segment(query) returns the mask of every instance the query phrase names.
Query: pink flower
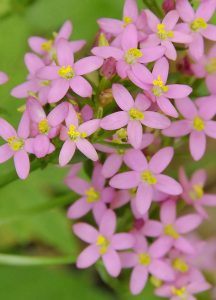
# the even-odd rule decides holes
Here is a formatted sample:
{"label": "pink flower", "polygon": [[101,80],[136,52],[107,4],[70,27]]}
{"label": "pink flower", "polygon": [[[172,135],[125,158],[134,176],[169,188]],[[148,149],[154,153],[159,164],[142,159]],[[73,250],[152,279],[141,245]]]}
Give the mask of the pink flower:
{"label": "pink flower", "polygon": [[36,73],[38,77],[44,80],[51,80],[52,82],[50,90],[48,96],[48,102],[51,103],[56,102],[62,99],[66,94],[70,88],[77,94],[82,97],[90,97],[92,94],[92,88],[88,81],[81,76],[94,71],[102,66],[103,62],[102,58],[92,56],[86,57],[74,63],[74,57],[69,44],[66,40],[60,39],[57,44],[56,48],[58,65],[51,65],[43,68]]}
{"label": "pink flower", "polygon": [[112,277],[116,277],[120,274],[121,268],[121,262],[119,257],[118,250],[125,250],[133,247],[134,241],[134,237],[130,234],[124,233],[120,233],[114,234],[116,226],[116,217],[115,213],[111,210],[107,210],[103,216],[99,225],[99,230],[97,230],[93,227],[87,224],[83,223],[74,224],[73,229],[74,233],[81,239],[86,242],[90,244],[79,256],[77,260],[77,268],[87,268],[92,265],[101,257],[103,261],[105,267],[107,271]]}
{"label": "pink flower", "polygon": [[[63,38],[63,39],[68,40],[71,34],[72,34],[73,28],[72,24],[70,21],[66,21],[60,29],[59,32],[54,34],[52,39],[47,39],[36,36],[30,37],[28,41],[30,48],[36,53],[45,57],[45,59],[46,63],[50,63],[50,61],[54,60],[56,55],[56,47],[59,40]],[[78,41],[73,41],[69,42],[70,47],[72,52],[74,53],[82,49],[85,44],[85,40],[80,40]]]}
{"label": "pink flower", "polygon": [[180,217],[176,220],[176,202],[172,199],[163,203],[161,207],[160,213],[161,225],[155,223],[153,228],[151,227],[151,223],[146,222],[145,234],[146,236],[159,237],[160,242],[166,244],[169,249],[173,247],[182,252],[188,254],[194,254],[195,250],[191,243],[186,239],[183,235],[190,232],[199,226],[202,222],[202,218],[197,214],[190,214]]}
{"label": "pink flower", "polygon": [[216,79],[216,45],[214,45],[209,51],[207,55],[203,55],[196,63],[191,65],[191,68],[196,77],[201,78],[205,78],[206,82],[206,84],[210,92],[211,93],[216,94],[216,83],[215,85]]}
{"label": "pink flower", "polygon": [[174,281],[174,273],[172,269],[163,259],[164,255],[167,253],[167,249],[166,244],[159,243],[156,241],[148,247],[147,240],[142,236],[136,233],[136,242],[134,248],[134,252],[126,252],[121,254],[121,259],[123,268],[133,268],[130,281],[130,289],[132,294],[135,295],[139,294],[144,288],[147,282],[149,274],[151,274],[156,277],[162,280],[169,281]]}
{"label": "pink flower", "polygon": [[8,81],[8,77],[6,73],[0,71],[0,85],[2,85],[6,83]]}
{"label": "pink flower", "polygon": [[179,174],[179,180],[182,186],[183,190],[182,197],[186,202],[188,205],[192,205],[196,210],[202,217],[208,218],[208,214],[204,208],[203,206],[208,206],[212,207],[216,206],[216,195],[210,194],[205,194],[204,190],[204,186],[206,182],[207,178],[207,173],[203,170],[199,170],[195,172],[192,176],[191,180],[189,180],[183,168],[181,168]]}
{"label": "pink flower", "polygon": [[206,135],[213,138],[216,138],[216,122],[211,120],[215,114],[215,107],[213,106],[211,101],[202,101],[199,106],[188,98],[176,100],[176,105],[182,116],[186,119],[173,122],[169,128],[163,130],[163,134],[167,136],[174,137],[179,137],[184,136],[190,134],[189,142],[190,152],[194,160],[198,160],[201,159],[205,152],[206,148]]}
{"label": "pink flower", "polygon": [[181,18],[185,22],[178,25],[178,29],[184,31],[192,37],[192,41],[189,45],[189,52],[194,59],[199,60],[203,56],[204,52],[204,42],[203,37],[212,41],[216,41],[216,26],[208,23],[215,11],[215,0],[202,1],[195,13],[191,5],[188,0],[176,0],[176,8]]}
{"label": "pink flower", "polygon": [[[178,117],[178,113],[175,108],[168,99],[180,99],[188,96],[192,92],[192,88],[187,85],[176,84],[166,85],[167,80],[169,73],[169,64],[166,58],[162,58],[156,62],[153,69],[152,74],[151,84],[146,88],[147,92],[153,101],[156,102],[160,109],[166,114],[173,117]],[[145,82],[145,77],[143,76],[144,87],[150,82]]]}
{"label": "pink flower", "polygon": [[102,211],[106,211],[106,203],[110,203],[113,199],[115,195],[114,189],[110,187],[105,187],[105,179],[102,174],[102,167],[100,164],[96,164],[92,175],[91,182],[88,182],[78,177],[74,176],[67,177],[65,181],[66,185],[72,190],[76,193],[82,196],[81,198],[71,205],[68,211],[68,217],[74,219],[80,218],[92,210],[94,215],[95,219],[97,219],[98,210]]}
{"label": "pink flower", "polygon": [[127,89],[123,86],[119,84],[113,84],[112,89],[114,98],[117,104],[122,110],[122,111],[111,114],[102,119],[100,125],[103,129],[108,130],[114,130],[118,129],[127,125],[128,142],[135,148],[138,149],[141,145],[143,133],[142,125],[149,126],[147,127],[160,129],[169,127],[170,122],[168,118],[156,112],[146,110],[150,107],[150,102],[144,95],[140,94],[136,97],[135,102],[130,94]]}
{"label": "pink flower", "polygon": [[69,113],[65,121],[67,126],[62,128],[60,138],[65,141],[62,148],[60,152],[59,161],[60,166],[64,166],[69,163],[75,153],[76,147],[86,156],[90,159],[94,161],[98,160],[98,156],[96,151],[93,146],[86,138],[95,132],[99,127],[100,120],[96,119],[88,121],[79,125],[77,114],[71,104],[69,107]]}
{"label": "pink flower", "polygon": [[143,75],[148,79],[151,72],[143,65],[156,60],[163,56],[164,52],[164,48],[162,47],[155,46],[142,49],[138,49],[138,33],[136,27],[132,24],[127,26],[122,35],[121,44],[121,48],[118,48],[110,46],[95,47],[92,49],[92,53],[97,56],[106,59],[112,57],[117,60],[116,66],[117,74],[123,79],[128,77],[133,83],[139,86],[139,80],[141,80]]}
{"label": "pink flower", "polygon": [[18,176],[23,180],[27,178],[29,174],[30,166],[29,158],[27,153],[28,151],[27,143],[30,132],[30,127],[28,114],[25,111],[19,124],[17,133],[14,128],[6,121],[0,117],[0,135],[7,143],[1,146],[0,147],[0,164],[8,160],[13,156],[16,171]]}
{"label": "pink flower", "polygon": [[154,190],[158,190],[171,195],[178,195],[182,193],[182,189],[179,183],[172,178],[166,175],[160,174],[169,164],[172,159],[174,153],[173,148],[167,147],[160,150],[151,158],[150,162],[147,162],[147,160],[143,153],[139,150],[133,150],[129,153],[125,159],[126,164],[133,170],[123,173],[118,174],[113,177],[110,182],[110,186],[120,189],[127,189],[138,188],[136,194],[136,206],[139,213],[143,215],[147,212],[151,204]]}
{"label": "pink flower", "polygon": [[175,61],[177,57],[177,53],[173,43],[181,43],[186,44],[191,43],[192,39],[190,35],[181,31],[176,30],[175,27],[179,19],[179,15],[175,9],[167,13],[162,22],[149,10],[145,10],[148,24],[151,29],[153,33],[151,33],[148,37],[141,45],[141,47],[147,47],[151,46],[151,47],[160,45],[166,48],[165,55],[167,58]]}

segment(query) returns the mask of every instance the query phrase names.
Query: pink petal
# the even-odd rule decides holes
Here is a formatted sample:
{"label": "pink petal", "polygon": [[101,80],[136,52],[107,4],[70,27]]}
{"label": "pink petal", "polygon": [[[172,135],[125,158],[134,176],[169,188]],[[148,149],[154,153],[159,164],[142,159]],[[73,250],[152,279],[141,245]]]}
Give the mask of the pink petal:
{"label": "pink petal", "polygon": [[113,84],[112,89],[113,96],[117,104],[122,110],[127,111],[131,109],[134,105],[134,101],[131,95],[128,91],[123,85],[119,84]]}
{"label": "pink petal", "polygon": [[5,141],[9,140],[7,139],[11,137],[16,137],[17,135],[17,134],[15,130],[7,121],[1,118],[0,119],[0,135]]}
{"label": "pink petal", "polygon": [[81,195],[85,195],[85,191],[89,189],[90,187],[90,183],[80,178],[73,176],[71,177],[67,177],[64,182],[70,189],[76,193]]}
{"label": "pink petal", "polygon": [[162,24],[164,24],[166,28],[166,30],[172,30],[174,28],[178,21],[179,17],[179,15],[177,11],[175,10],[171,10],[173,11],[169,11],[164,18],[162,22]]}
{"label": "pink petal", "polygon": [[215,10],[215,1],[213,0],[209,0],[211,1],[207,1],[201,2],[196,12],[196,18],[202,18],[206,21],[209,21],[213,15]]}
{"label": "pink petal", "polygon": [[122,37],[121,44],[124,51],[126,51],[132,48],[137,48],[138,44],[138,35],[136,27],[134,24],[129,24],[125,29],[123,32]]}
{"label": "pink petal", "polygon": [[195,34],[193,40],[189,45],[189,52],[192,57],[197,61],[203,56],[204,52],[204,42],[203,37],[199,34]]}
{"label": "pink petal", "polygon": [[77,260],[77,267],[83,269],[83,268],[87,268],[94,264],[99,258],[100,257],[99,250],[96,245],[91,245],[82,251]]}
{"label": "pink petal", "polygon": [[27,109],[23,114],[18,127],[18,136],[24,139],[28,139],[26,138],[29,137],[30,133],[30,120],[29,115]]}
{"label": "pink petal", "polygon": [[212,206],[216,206],[216,197],[215,195],[205,194],[202,199],[202,202],[204,205],[212,207]]}
{"label": "pink petal", "polygon": [[102,235],[103,235],[107,238],[112,238],[110,237],[114,234],[116,227],[116,216],[114,212],[110,209],[108,210],[107,210],[103,216],[99,225],[99,230]]}
{"label": "pink petal", "polygon": [[100,120],[98,119],[93,119],[95,120],[90,120],[84,123],[79,126],[79,131],[82,132],[86,133],[88,137],[89,136],[91,135],[99,128]]}
{"label": "pink petal", "polygon": [[30,73],[34,75],[40,68],[44,67],[44,63],[43,63],[42,59],[41,59],[36,55],[32,53],[27,53],[24,58],[25,62],[26,65]]}
{"label": "pink petal", "polygon": [[124,156],[124,161],[127,166],[133,170],[138,171],[142,171],[148,168],[148,163],[146,158],[142,151],[133,149],[129,149]]}
{"label": "pink petal", "polygon": [[27,105],[27,109],[29,114],[32,121],[38,123],[42,120],[46,119],[46,115],[42,107],[39,103],[38,101],[33,98],[29,99],[28,98]]}
{"label": "pink petal", "polygon": [[195,229],[202,223],[202,219],[199,215],[195,214],[188,214],[188,215],[180,217],[175,223],[176,228],[179,233],[184,234],[194,230]]}
{"label": "pink petal", "polygon": [[153,77],[151,73],[147,68],[148,67],[146,67],[140,63],[135,63],[137,64],[132,65],[132,71],[134,74],[138,79],[139,80],[145,84],[151,84],[153,80]]}
{"label": "pink petal", "polygon": [[3,144],[5,145],[1,145],[0,148],[0,163],[3,163],[10,159],[13,155],[14,153],[8,144]]}
{"label": "pink petal", "polygon": [[97,161],[98,159],[98,155],[94,147],[93,146],[88,140],[84,139],[81,139],[76,142],[76,145],[80,152],[81,152],[87,157],[93,161]]}
{"label": "pink petal", "polygon": [[161,260],[154,260],[149,267],[149,271],[157,278],[161,279],[162,280],[169,281],[173,281],[175,277],[174,271],[173,270],[168,264]]}
{"label": "pink petal", "polygon": [[137,187],[140,181],[140,176],[138,172],[132,171],[128,171],[130,172],[121,173],[114,176],[110,181],[110,186],[115,187],[113,188],[124,189],[129,189]]}
{"label": "pink petal", "polygon": [[165,93],[166,97],[170,98],[179,99],[187,97],[192,91],[192,88],[190,86],[177,84],[172,84],[174,85],[168,85],[169,91]]}
{"label": "pink petal", "polygon": [[8,77],[6,73],[0,71],[0,85],[4,84],[8,81]]}
{"label": "pink petal", "polygon": [[143,94],[139,93],[136,98],[135,101],[135,108],[137,108],[139,110],[144,111],[148,109],[151,105],[151,103],[149,99]]}
{"label": "pink petal", "polygon": [[103,190],[104,190],[105,183],[105,179],[102,175],[102,165],[98,163],[94,165],[94,168],[91,180],[93,185],[96,189],[100,191]]}
{"label": "pink petal", "polygon": [[65,67],[69,66],[73,66],[74,59],[73,56],[73,51],[72,53],[70,45],[68,41],[62,38],[58,40],[56,48],[57,54],[58,62],[60,66],[65,66]]}
{"label": "pink petal", "polygon": [[193,39],[189,34],[184,33],[180,31],[174,31],[174,36],[171,40],[173,41],[171,42],[178,43],[188,44],[190,43],[194,40]]}
{"label": "pink petal", "polygon": [[151,159],[149,163],[149,169],[154,173],[158,174],[164,171],[170,163],[173,157],[174,153],[174,151],[172,147],[167,147],[158,151]]}
{"label": "pink petal", "polygon": [[115,130],[124,127],[128,122],[129,118],[128,113],[124,111],[120,111],[120,112],[113,113],[107,116],[102,119],[100,124],[101,128],[108,130]]}
{"label": "pink petal", "polygon": [[175,242],[175,248],[176,248],[181,251],[187,254],[191,254],[191,255],[195,253],[195,249],[194,248],[189,241],[182,237],[179,237]]}
{"label": "pink petal", "polygon": [[144,215],[149,209],[151,205],[153,198],[153,190],[152,186],[148,185],[144,183],[140,183],[142,184],[139,184],[137,192],[135,202],[136,200],[136,207],[138,211],[141,215]]}
{"label": "pink petal", "polygon": [[86,201],[86,197],[83,197],[76,201],[69,207],[68,212],[67,214],[68,218],[74,219],[78,219],[86,215],[91,209],[91,205]]}
{"label": "pink petal", "polygon": [[37,135],[33,142],[33,148],[34,154],[35,154],[37,158],[41,158],[47,156],[45,155],[49,154],[50,145],[50,141],[48,137],[49,136],[43,135]]}
{"label": "pink petal", "polygon": [[48,102],[50,103],[54,103],[62,99],[66,94],[69,88],[69,82],[68,80],[63,78],[60,78],[53,81],[48,95]]}
{"label": "pink petal", "polygon": [[156,32],[157,30],[157,25],[160,24],[160,20],[148,9],[145,10],[145,11],[147,19],[148,24],[150,28],[153,32]]}
{"label": "pink petal", "polygon": [[162,204],[160,212],[160,216],[161,220],[164,224],[173,224],[175,222],[176,218],[176,202],[173,200],[169,200]]}
{"label": "pink petal", "polygon": [[72,158],[75,152],[76,148],[76,147],[75,143],[69,140],[66,140],[62,147],[61,152],[60,150],[59,161],[60,166],[64,166],[68,164]]}
{"label": "pink petal", "polygon": [[120,168],[122,164],[122,157],[119,155],[114,153],[114,154],[109,155],[105,161],[103,165],[102,172],[102,173],[105,178],[109,178],[113,176],[113,175],[117,173]]}
{"label": "pink petal", "polygon": [[168,41],[162,41],[162,46],[164,46],[166,50],[165,51],[165,56],[169,59],[175,61],[177,58],[177,53],[175,48],[171,41],[167,40]]}
{"label": "pink petal", "polygon": [[166,128],[170,126],[170,120],[165,116],[159,113],[151,111],[146,111],[144,114],[144,118],[145,119],[141,120],[142,124],[148,127],[158,129],[162,129]]}
{"label": "pink petal", "polygon": [[162,112],[169,116],[174,117],[172,118],[176,118],[178,117],[178,113],[177,111],[171,102],[165,97],[162,96],[157,98],[157,103]]}
{"label": "pink petal", "polygon": [[157,221],[151,220],[147,220],[144,225],[143,230],[142,228],[142,233],[144,236],[153,237],[157,237],[161,235],[163,228],[161,223]]}
{"label": "pink petal", "polygon": [[161,46],[156,46],[152,47],[146,47],[142,49],[141,50],[141,51],[143,55],[139,60],[139,62],[144,63],[148,63],[153,62],[157,60],[163,56],[165,52],[165,48]]}
{"label": "pink petal", "polygon": [[74,108],[70,103],[69,106],[69,110],[68,115],[65,121],[66,121],[66,124],[68,128],[71,124],[72,124],[77,127],[78,127],[78,120],[77,113]]}
{"label": "pink petal", "polygon": [[194,120],[193,119],[198,113],[196,106],[193,101],[190,98],[186,97],[188,98],[178,99],[175,101],[177,108],[183,116],[185,118],[190,120]]}
{"label": "pink petal", "polygon": [[142,292],[143,288],[144,289],[147,282],[148,277],[148,273],[147,268],[141,265],[137,265],[134,269],[131,276],[130,283],[130,290],[133,295],[137,295]]}
{"label": "pink petal", "polygon": [[71,89],[78,95],[81,97],[85,98],[86,97],[91,97],[92,93],[92,88],[88,81],[82,77],[80,76],[75,76],[70,82]]}
{"label": "pink petal", "polygon": [[191,127],[191,123],[189,121],[185,120],[180,120],[182,121],[178,121],[171,123],[170,127],[167,127],[169,128],[163,130],[163,134],[166,136],[175,137],[179,137],[187,135],[191,132],[192,128]]}
{"label": "pink petal", "polygon": [[122,31],[123,27],[123,22],[118,20],[106,18],[102,18],[97,21],[101,29],[114,35],[115,36],[119,34]]}
{"label": "pink petal", "polygon": [[216,137],[216,121],[208,121],[207,123],[206,121],[205,128],[206,129],[204,129],[207,136],[208,136],[215,139]]}
{"label": "pink petal", "polygon": [[182,20],[186,22],[192,22],[195,16],[194,10],[193,9],[188,0],[177,0],[176,7],[177,10]]}
{"label": "pink petal", "polygon": [[103,63],[103,59],[99,57],[94,56],[90,56],[81,59],[75,63],[74,67],[75,69],[75,73],[78,75],[82,75],[93,72],[101,67]]}
{"label": "pink petal", "polygon": [[14,162],[17,174],[19,177],[19,178],[23,180],[27,178],[29,174],[30,168],[30,163],[28,155],[25,150],[21,150],[17,152],[16,152],[14,156]]}
{"label": "pink petal", "polygon": [[[211,288],[211,285],[207,282],[203,280],[198,280],[200,281],[193,282],[189,284],[187,288],[189,292],[193,294],[197,294],[205,291]],[[195,298],[194,298],[195,300],[197,299]]]}
{"label": "pink petal", "polygon": [[59,73],[58,75],[59,68],[60,67],[56,66],[52,65],[54,66],[47,66],[39,70],[36,75],[37,75],[38,78],[46,80],[54,80],[59,78]]}
{"label": "pink petal", "polygon": [[32,80],[30,81],[28,81],[21,84],[12,89],[11,94],[13,97],[20,98],[24,98],[28,96],[29,92],[36,92],[38,91],[38,87],[36,83],[36,81]]}
{"label": "pink petal", "polygon": [[82,240],[87,243],[95,243],[97,239],[98,235],[98,231],[95,228],[88,224],[84,223],[78,223],[74,225],[73,226],[73,230],[74,234],[80,238]]}
{"label": "pink petal", "polygon": [[170,195],[180,195],[182,192],[183,191],[181,186],[177,181],[170,177],[166,175],[160,174],[158,175],[157,176],[157,182],[155,186],[159,191],[166,193]]}
{"label": "pink petal", "polygon": [[169,72],[169,64],[167,59],[166,58],[162,58],[156,62],[153,69],[152,73],[155,78],[157,78],[159,74],[160,75],[164,83],[165,84],[166,84]]}
{"label": "pink petal", "polygon": [[108,272],[110,276],[114,277],[118,277],[121,271],[121,262],[119,256],[116,251],[110,248],[107,253],[102,256],[103,262],[107,271]]}
{"label": "pink petal", "polygon": [[60,29],[57,36],[59,38],[63,38],[67,40],[70,36],[72,32],[73,28],[71,21],[68,20],[64,22],[64,23]]}
{"label": "pink petal", "polygon": [[63,102],[54,108],[49,114],[47,118],[50,125],[54,127],[58,126],[60,124],[64,121],[67,116],[69,110],[69,106],[67,102]]}
{"label": "pink petal", "polygon": [[73,53],[75,53],[79,51],[85,46],[86,42],[85,40],[79,40],[77,41],[70,41],[70,47]]}
{"label": "pink petal", "polygon": [[128,137],[128,141],[135,149],[139,149],[141,145],[143,133],[142,124],[141,125],[140,121],[129,121],[127,128]]}
{"label": "pink petal", "polygon": [[47,42],[47,40],[43,38],[35,36],[33,36],[28,39],[28,43],[31,49],[35,52],[42,55],[43,53],[44,55],[44,51],[41,46],[42,46],[43,43]]}
{"label": "pink petal", "polygon": [[127,249],[132,248],[135,242],[135,240],[132,234],[124,233],[118,233],[113,236],[112,239],[111,243],[113,248],[117,250],[123,250]]}
{"label": "pink petal", "polygon": [[203,169],[199,169],[201,170],[198,170],[194,173],[193,174],[191,180],[191,184],[194,185],[198,184],[204,186],[207,179],[207,174],[205,170]]}
{"label": "pink petal", "polygon": [[118,60],[122,58],[123,58],[123,51],[115,47],[108,46],[104,46],[102,47],[94,47],[91,52],[95,55],[101,57],[105,59],[112,57]]}
{"label": "pink petal", "polygon": [[170,250],[172,248],[173,244],[172,238],[167,236],[163,236],[155,241],[153,243],[149,248],[149,252],[151,256],[151,257],[156,258],[161,258],[165,256]]}
{"label": "pink petal", "polygon": [[201,132],[196,131],[192,131],[190,136],[189,143],[190,151],[192,156],[195,161],[200,160],[203,156],[205,152],[206,148],[206,137],[204,132],[200,131]]}
{"label": "pink petal", "polygon": [[123,16],[126,16],[132,18],[133,22],[134,20],[135,22],[138,17],[138,9],[136,0],[126,0],[124,6],[123,12]]}

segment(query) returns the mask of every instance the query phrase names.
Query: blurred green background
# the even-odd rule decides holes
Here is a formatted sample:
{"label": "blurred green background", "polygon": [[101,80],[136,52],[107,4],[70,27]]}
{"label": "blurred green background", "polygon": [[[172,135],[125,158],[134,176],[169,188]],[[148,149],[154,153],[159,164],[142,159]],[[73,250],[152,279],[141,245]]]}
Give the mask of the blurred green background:
{"label": "blurred green background", "polygon": [[[8,73],[11,81],[0,88],[0,115],[16,126],[20,117],[17,108],[22,105],[25,101],[15,99],[9,95],[11,88],[24,81],[27,73],[23,62],[24,53],[30,50],[27,44],[28,37],[32,35],[39,35],[48,37],[62,25],[65,20],[69,19],[73,21],[74,28],[73,39],[87,39],[89,43],[93,41],[97,28],[96,20],[100,17],[121,17],[122,13],[123,0],[0,0],[0,69]],[[71,224],[65,216],[65,209],[61,208],[49,210],[43,209],[58,197],[58,193],[63,194],[69,190],[63,185],[64,177],[68,170],[50,166],[44,170],[39,170],[32,173],[25,183],[16,181],[0,190],[0,253],[43,256],[59,256],[76,255],[78,251],[71,230]],[[152,296],[151,288],[147,288],[144,295],[133,298],[128,292],[128,286],[122,286],[118,293],[113,293],[102,281],[93,269],[77,272],[73,266],[61,267],[28,266],[24,267],[4,266],[0,266],[0,300],[33,300],[40,299],[65,300],[70,299],[81,300],[140,299],[152,300],[159,299]],[[30,213],[19,220],[19,216],[23,210],[40,206],[42,204],[42,213]],[[12,161],[0,166],[0,178],[4,178],[13,167]],[[212,163],[212,159],[201,161],[201,166]],[[103,278],[103,269],[99,269]],[[208,170],[213,173],[213,166]],[[192,170],[195,165],[191,165]]]}

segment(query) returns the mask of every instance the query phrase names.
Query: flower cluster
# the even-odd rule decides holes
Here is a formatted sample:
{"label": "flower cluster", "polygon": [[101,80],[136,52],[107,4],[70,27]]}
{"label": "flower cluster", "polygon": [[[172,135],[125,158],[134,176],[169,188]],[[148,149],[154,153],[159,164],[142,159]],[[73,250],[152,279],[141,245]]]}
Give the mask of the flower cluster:
{"label": "flower cluster", "polygon": [[[205,41],[216,41],[216,27],[209,22],[216,8],[216,0],[203,0],[196,11],[188,0],[164,1],[163,7],[166,14],[161,19],[149,9],[138,10],[136,0],[125,0],[122,20],[103,18],[98,20],[100,29],[90,55],[77,59],[77,52],[85,46],[85,41],[70,41],[72,26],[71,21],[66,21],[60,30],[49,40],[39,37],[31,37],[28,42],[32,52],[25,55],[25,63],[29,73],[25,82],[14,88],[11,93],[15,98],[27,99],[17,131],[6,121],[0,117],[0,136],[6,141],[0,148],[0,164],[13,157],[18,176],[25,180],[29,174],[31,162],[37,158],[42,160],[57,157],[59,166],[72,165],[64,184],[81,197],[68,208],[68,217],[74,220],[82,218],[91,212],[93,216],[93,224],[78,222],[73,225],[73,233],[89,245],[77,258],[77,268],[86,268],[94,264],[101,258],[104,266],[110,276],[117,277],[124,268],[131,268],[130,290],[133,295],[141,293],[149,279],[155,288],[155,293],[159,296],[173,300],[193,300],[196,294],[209,289],[210,285],[202,273],[203,268],[197,263],[199,255],[199,247],[195,247],[194,235],[188,234],[198,227],[209,215],[204,206],[216,206],[216,196],[204,193],[206,174],[204,170],[197,170],[189,180],[183,166],[177,175],[174,164],[166,171],[173,158],[177,157],[189,140],[190,154],[195,161],[200,160],[206,153],[206,136],[216,140],[216,90],[215,86],[216,74],[216,45]],[[200,97],[196,90],[199,79],[204,77],[208,91],[205,96]],[[87,169],[89,178],[83,178],[82,168]],[[0,73],[0,84],[6,80],[5,74]],[[186,64],[179,68],[183,55]],[[199,238],[195,238],[197,243],[201,243]]]}

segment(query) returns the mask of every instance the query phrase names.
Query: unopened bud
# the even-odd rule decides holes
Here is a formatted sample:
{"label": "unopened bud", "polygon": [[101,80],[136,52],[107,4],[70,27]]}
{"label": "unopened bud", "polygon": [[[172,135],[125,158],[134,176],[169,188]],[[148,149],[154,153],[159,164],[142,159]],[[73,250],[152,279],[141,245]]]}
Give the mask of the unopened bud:
{"label": "unopened bud", "polygon": [[104,107],[109,104],[113,102],[113,98],[112,89],[107,89],[103,91],[102,91],[99,97],[100,103],[102,107]]}
{"label": "unopened bud", "polygon": [[175,0],[164,0],[163,3],[162,8],[163,6],[163,10],[166,12],[164,13],[167,13],[172,10],[175,9]]}
{"label": "unopened bud", "polygon": [[106,79],[111,79],[116,73],[116,60],[114,58],[110,57],[111,58],[106,59],[103,64],[101,70],[101,74],[102,76],[108,78]]}

